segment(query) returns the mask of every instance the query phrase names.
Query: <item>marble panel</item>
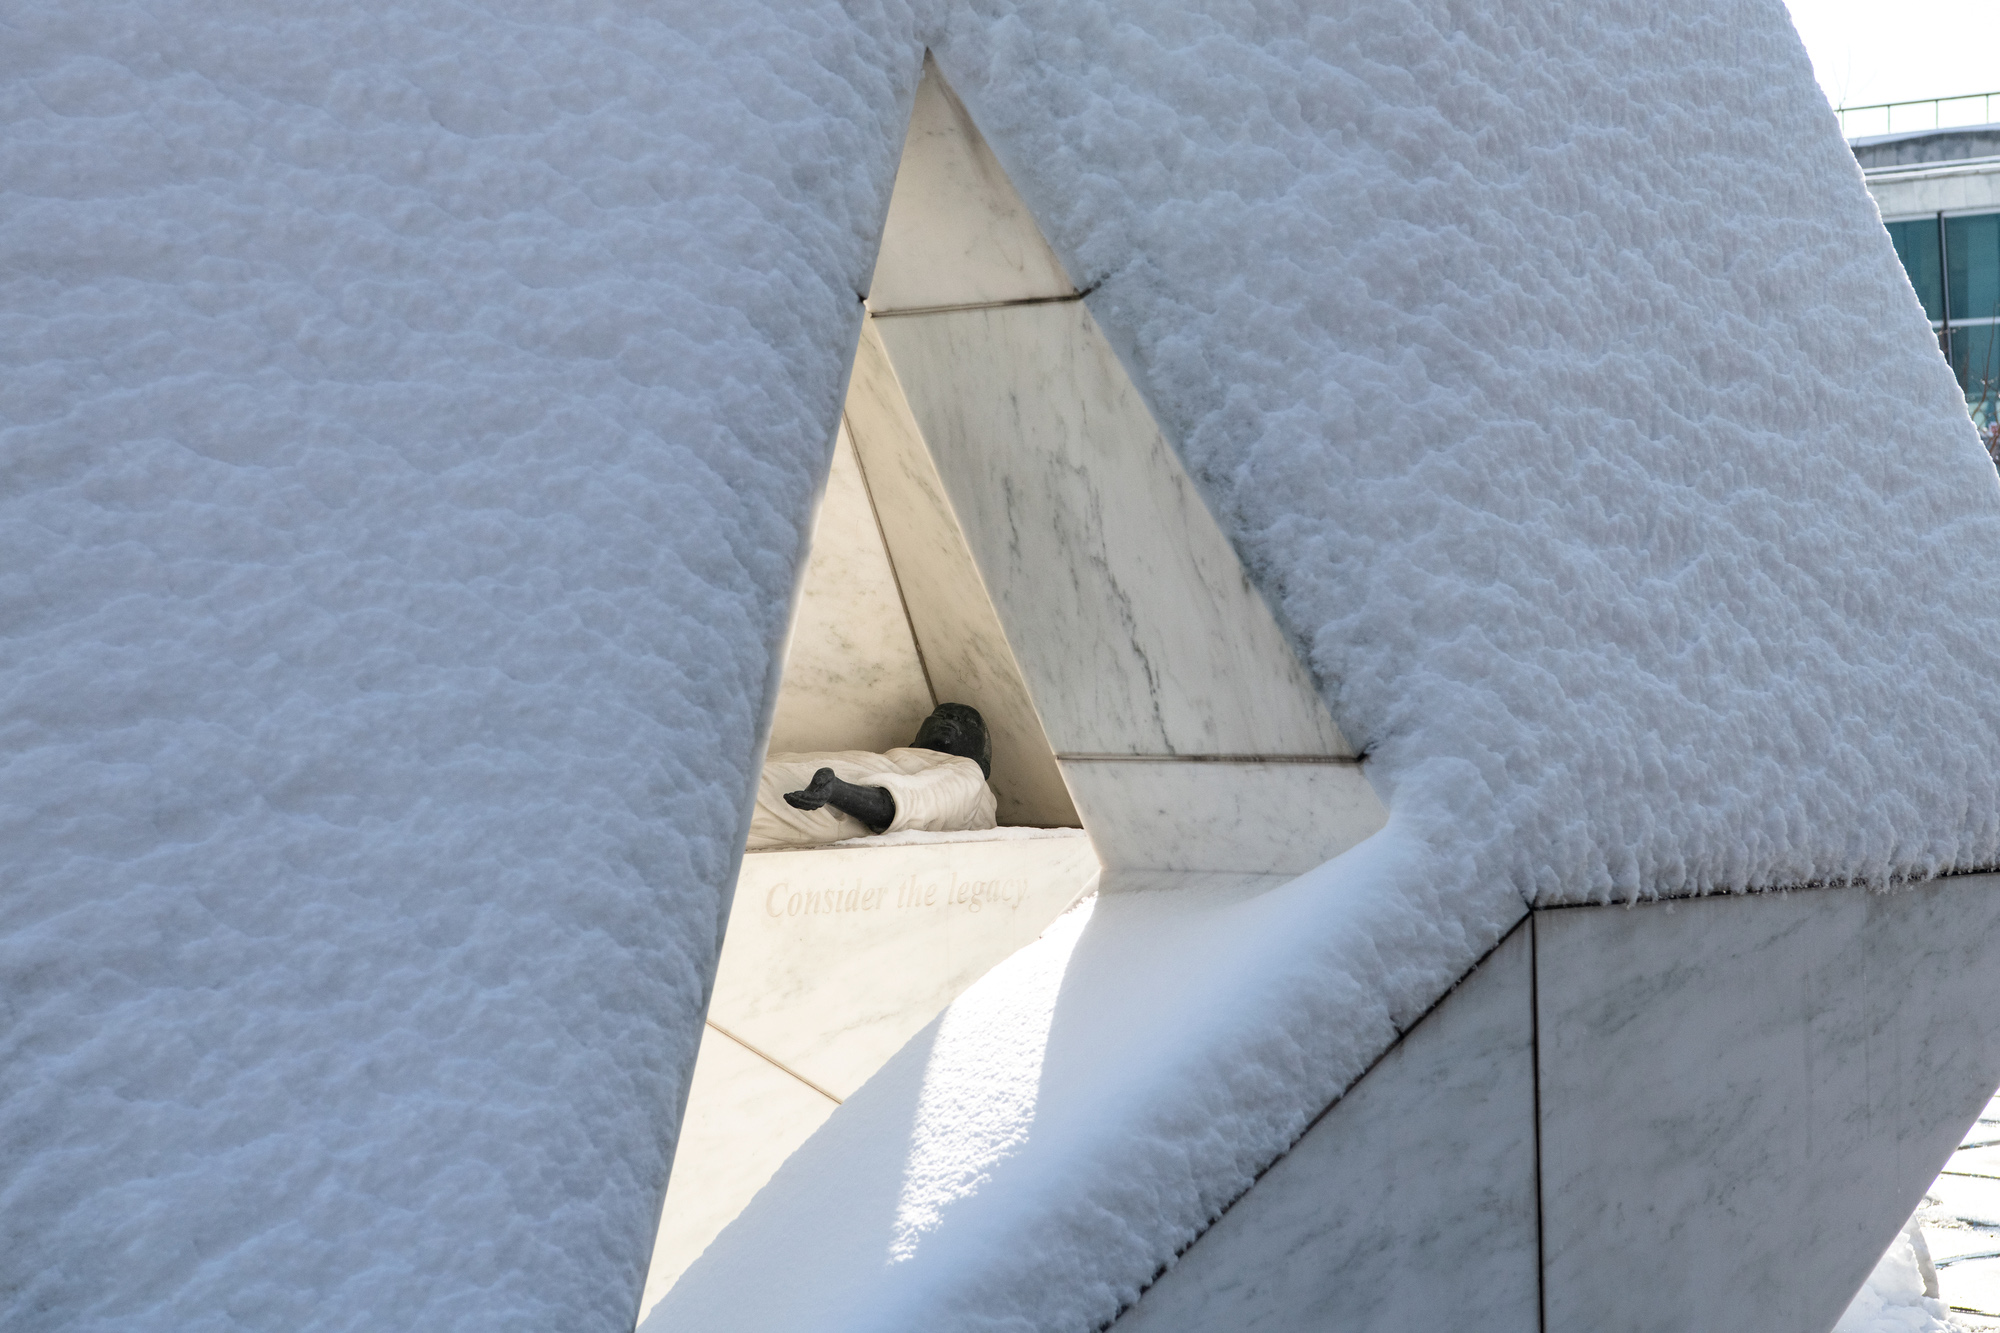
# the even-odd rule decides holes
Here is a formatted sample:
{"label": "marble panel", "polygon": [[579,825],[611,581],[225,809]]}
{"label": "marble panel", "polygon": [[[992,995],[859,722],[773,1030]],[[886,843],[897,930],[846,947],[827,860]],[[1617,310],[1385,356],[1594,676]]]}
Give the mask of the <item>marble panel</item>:
{"label": "marble panel", "polygon": [[1106,867],[1283,874],[1303,873],[1353,846],[1385,825],[1388,814],[1357,763],[1192,762],[1169,760],[1085,760],[1063,757],[1063,774]]}
{"label": "marble panel", "polygon": [[1035,701],[1046,732],[1057,753],[1344,756],[1351,753],[1309,679],[1083,302],[1062,302],[873,320]]}
{"label": "marble panel", "polygon": [[907,744],[935,704],[848,430],[841,429],[827,482],[815,522],[812,545],[793,619],[769,746],[772,752],[858,749],[876,751]]}
{"label": "marble panel", "polygon": [[1845,888],[1536,913],[1546,1309],[1548,1333],[1653,1332],[1732,1328],[1818,1333],[1832,1326],[2000,1080],[2000,1030],[1991,1022],[2000,957],[2000,880],[1982,874],[1884,892]]}
{"label": "marble panel", "polygon": [[1048,831],[1038,837],[1000,836],[975,842],[950,834],[935,841],[747,853],[740,872],[709,1012],[712,1021],[835,1096],[845,1098],[974,980],[1031,940],[1094,885],[1099,865],[1088,836],[1079,831]]}
{"label": "marble panel", "polygon": [[1473,1327],[1493,1333],[1530,1333],[1539,1328],[1531,959],[1526,929],[1519,929],[1359,1081],[1114,1324],[1115,1333],[1386,1333]]}
{"label": "marble panel", "polygon": [[786,1159],[823,1123],[839,1104],[713,1028],[705,1028],[692,1080],[688,1103],[642,1299],[642,1318],[727,1223],[733,1219]]}
{"label": "marble panel", "polygon": [[927,56],[886,221],[880,253],[867,298],[875,312],[1068,296],[1075,288],[972,120]]}
{"label": "marble panel", "polygon": [[871,320],[861,335],[847,401],[847,419],[900,582],[920,650],[940,701],[967,703],[981,710],[993,741],[992,785],[1003,825],[1075,826],[1079,821],[1020,670]]}

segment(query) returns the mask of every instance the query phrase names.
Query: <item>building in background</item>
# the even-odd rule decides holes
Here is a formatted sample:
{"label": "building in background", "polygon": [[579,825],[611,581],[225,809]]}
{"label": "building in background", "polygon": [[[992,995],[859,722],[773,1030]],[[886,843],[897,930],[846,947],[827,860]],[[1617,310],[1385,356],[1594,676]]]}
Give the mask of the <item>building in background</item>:
{"label": "building in background", "polygon": [[[2000,304],[2000,122],[1872,135],[1851,139],[1852,147],[1899,255],[1966,398],[1969,411],[1991,453],[2000,448]],[[1844,115],[1876,110],[1891,111],[1887,108],[1856,108]],[[1934,121],[1942,103],[1932,103]]]}

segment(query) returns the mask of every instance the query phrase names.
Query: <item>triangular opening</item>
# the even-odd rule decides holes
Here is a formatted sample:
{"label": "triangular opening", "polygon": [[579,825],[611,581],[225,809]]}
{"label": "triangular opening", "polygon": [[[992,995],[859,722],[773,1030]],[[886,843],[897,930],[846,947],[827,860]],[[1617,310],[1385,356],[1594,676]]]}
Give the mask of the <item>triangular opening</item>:
{"label": "triangular opening", "polygon": [[[915,722],[937,702],[973,703],[993,733],[993,786],[1002,826],[1087,827],[1090,837],[950,835],[928,846],[849,845],[746,856],[644,1305],[648,1307],[841,1099],[968,984],[1043,928],[1105,869],[1106,883],[1127,887],[1212,879],[1278,883],[1367,837],[1386,817],[1312,684],[995,155],[927,56],[898,173],[773,723],[772,752],[905,746]],[[996,906],[937,912],[970,882]],[[785,915],[795,898],[824,906],[831,893],[838,911]]]}

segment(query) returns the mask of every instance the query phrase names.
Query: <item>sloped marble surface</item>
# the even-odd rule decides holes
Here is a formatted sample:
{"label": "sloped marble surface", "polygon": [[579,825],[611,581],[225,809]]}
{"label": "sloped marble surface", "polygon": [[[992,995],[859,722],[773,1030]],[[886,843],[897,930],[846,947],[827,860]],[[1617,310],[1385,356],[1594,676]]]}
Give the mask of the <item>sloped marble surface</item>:
{"label": "sloped marble surface", "polygon": [[641,1317],[792,1153],[839,1104],[710,1026],[704,1032],[690,1088],[686,1114],[642,1298]]}
{"label": "sloped marble surface", "polygon": [[1032,940],[1087,890],[1099,867],[1089,838],[1080,831],[1066,836],[756,852],[743,858],[709,1014],[711,1020],[840,1098],[849,1095],[944,1006],[998,962]]}
{"label": "sloped marble surface", "polygon": [[966,703],[981,709],[993,741],[993,787],[1002,824],[1074,827],[1079,821],[1021,671],[872,321],[863,324],[845,411],[861,466],[873,497],[923,660],[940,701]]}
{"label": "sloped marble surface", "polygon": [[1066,302],[874,320],[1057,753],[1343,755],[1352,753],[1085,305]]}
{"label": "sloped marble surface", "polygon": [[816,518],[809,558],[793,619],[768,748],[772,753],[856,749],[877,751],[908,744],[934,702],[848,431],[840,430],[828,482]]}
{"label": "sloped marble surface", "polygon": [[1104,864],[1118,868],[1299,874],[1333,858],[1384,826],[1388,814],[1357,764],[1064,759],[1062,770]]}
{"label": "sloped marble surface", "polygon": [[1088,836],[1079,830],[1029,838],[962,839],[750,853],[743,857],[711,1005],[643,1301],[647,1310],[825,1118],[942,1009],[987,971],[1033,939],[1092,886],[1099,867]]}
{"label": "sloped marble surface", "polygon": [[1675,1333],[1692,1328],[1819,1331],[1833,1324],[2000,1080],[2000,1035],[1992,1021],[1996,968],[2000,968],[2000,899],[1994,877],[1980,874],[1881,893],[1852,887],[1537,914],[1548,1333]]}
{"label": "sloped marble surface", "polygon": [[875,312],[1068,296],[1075,288],[967,112],[927,58],[889,208],[880,255],[869,291],[869,304]]}
{"label": "sloped marble surface", "polygon": [[1468,1328],[1488,1333],[1530,1333],[1539,1327],[1535,1183],[1532,973],[1527,929],[1517,929],[1484,963],[1375,1066],[1115,1323],[1116,1333],[1389,1333]]}

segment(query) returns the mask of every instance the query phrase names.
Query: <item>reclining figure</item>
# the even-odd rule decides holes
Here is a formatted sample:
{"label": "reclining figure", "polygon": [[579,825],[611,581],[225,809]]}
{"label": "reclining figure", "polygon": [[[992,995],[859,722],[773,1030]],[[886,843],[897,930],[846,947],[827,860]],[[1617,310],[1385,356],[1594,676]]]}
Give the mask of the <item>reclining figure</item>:
{"label": "reclining figure", "polygon": [[991,771],[991,740],[978,710],[963,704],[942,704],[924,721],[911,745],[879,753],[854,751],[770,755],[764,767],[747,845],[749,849],[813,845],[884,832],[980,830],[995,827],[995,798],[986,781]]}

